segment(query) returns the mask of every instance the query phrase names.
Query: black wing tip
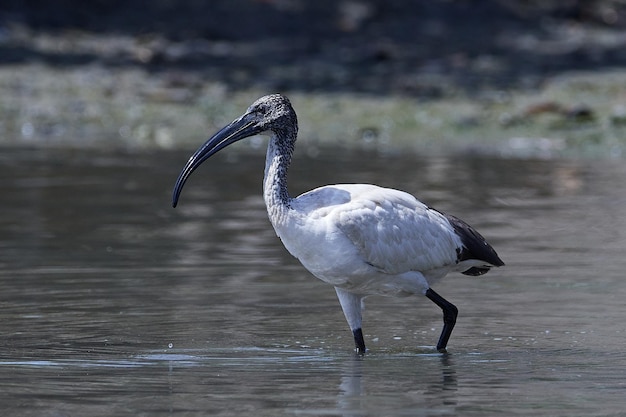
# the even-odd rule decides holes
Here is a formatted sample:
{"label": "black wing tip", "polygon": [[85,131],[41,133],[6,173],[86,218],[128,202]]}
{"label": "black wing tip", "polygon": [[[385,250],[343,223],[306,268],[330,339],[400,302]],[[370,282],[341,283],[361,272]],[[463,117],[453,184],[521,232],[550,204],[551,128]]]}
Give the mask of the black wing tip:
{"label": "black wing tip", "polygon": [[[459,251],[458,256],[458,261],[463,261],[472,259],[484,262],[495,267],[499,267],[505,265],[491,245],[486,240],[481,234],[468,224],[457,217],[442,213],[453,227],[455,232],[459,237],[463,246]],[[473,267],[462,273],[469,275],[481,275],[489,271],[491,267]]]}

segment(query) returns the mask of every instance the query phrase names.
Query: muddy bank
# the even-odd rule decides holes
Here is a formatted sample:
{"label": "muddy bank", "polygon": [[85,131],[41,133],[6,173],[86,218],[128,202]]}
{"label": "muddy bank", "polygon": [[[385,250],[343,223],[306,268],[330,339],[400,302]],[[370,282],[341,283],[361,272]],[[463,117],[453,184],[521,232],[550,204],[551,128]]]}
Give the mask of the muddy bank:
{"label": "muddy bank", "polygon": [[[377,149],[382,152],[451,150],[501,154],[550,157],[572,155],[605,156],[620,157],[623,153],[626,135],[626,70],[588,73],[570,73],[548,79],[542,88],[531,92],[513,92],[502,90],[486,90],[473,96],[462,95],[427,101],[412,97],[367,95],[363,94],[288,91],[300,118],[300,146],[314,153],[319,146]],[[117,148],[194,148],[211,133],[237,116],[256,98],[267,92],[261,89],[233,91],[221,83],[209,82],[173,71],[154,75],[139,69],[112,69],[96,65],[61,70],[42,65],[0,66],[0,141],[5,145],[92,147]]]}
{"label": "muddy bank", "polygon": [[0,7],[0,144],[22,145],[173,148],[194,146],[208,134],[240,113],[252,100],[271,91],[289,93],[300,116],[302,142],[312,149],[331,143],[349,147],[374,147],[391,152],[395,149],[454,149],[512,154],[553,155],[582,154],[621,156],[623,152],[626,121],[626,50],[622,47],[626,38],[624,7],[618,1],[560,2],[437,1],[427,2],[344,1],[340,2],[267,1],[161,2],[146,9],[141,2],[80,3],[68,0],[61,6],[36,1],[8,2]]}

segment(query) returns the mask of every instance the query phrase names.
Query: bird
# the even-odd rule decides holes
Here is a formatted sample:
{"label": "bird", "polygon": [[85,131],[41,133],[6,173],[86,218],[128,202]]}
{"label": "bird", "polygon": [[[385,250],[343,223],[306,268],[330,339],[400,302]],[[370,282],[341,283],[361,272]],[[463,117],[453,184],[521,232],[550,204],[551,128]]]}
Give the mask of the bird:
{"label": "bird", "polygon": [[202,163],[221,150],[242,139],[260,134],[269,136],[263,182],[263,195],[270,223],[285,247],[312,275],[333,286],[354,339],[355,350],[359,355],[366,352],[362,326],[362,312],[365,298],[372,295],[401,297],[426,296],[443,311],[443,327],[436,346],[438,352],[447,353],[447,345],[458,316],[458,308],[430,287],[451,271],[477,277],[505,264],[492,247],[473,227],[458,218],[430,207],[404,191],[367,184],[339,184],[322,186],[295,197],[290,196],[287,185],[287,174],[291,163],[298,131],[297,116],[288,98],[281,94],[271,94],[258,99],[239,117],[215,133],[192,154],[178,176],[173,190],[172,207],[177,206],[183,187],[189,177]]}

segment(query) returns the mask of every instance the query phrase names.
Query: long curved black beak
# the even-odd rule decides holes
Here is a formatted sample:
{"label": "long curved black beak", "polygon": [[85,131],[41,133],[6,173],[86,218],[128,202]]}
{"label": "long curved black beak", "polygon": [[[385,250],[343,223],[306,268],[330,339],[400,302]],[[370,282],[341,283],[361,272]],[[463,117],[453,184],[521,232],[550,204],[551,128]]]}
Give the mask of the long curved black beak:
{"label": "long curved black beak", "polygon": [[257,121],[252,119],[250,114],[245,114],[220,130],[209,139],[191,156],[179,175],[173,190],[172,203],[173,208],[177,206],[178,200],[183,187],[186,181],[193,171],[206,160],[222,149],[235,142],[245,138],[259,133],[263,130],[259,128]]}

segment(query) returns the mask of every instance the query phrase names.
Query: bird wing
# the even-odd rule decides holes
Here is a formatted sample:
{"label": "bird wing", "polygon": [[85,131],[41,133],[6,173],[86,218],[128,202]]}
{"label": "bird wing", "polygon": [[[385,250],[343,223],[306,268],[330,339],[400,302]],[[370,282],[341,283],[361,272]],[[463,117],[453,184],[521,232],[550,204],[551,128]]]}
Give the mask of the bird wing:
{"label": "bird wing", "polygon": [[365,262],[386,273],[395,274],[411,271],[425,272],[455,264],[457,259],[457,248],[461,248],[461,243],[448,221],[439,212],[432,210],[409,194],[396,190],[370,186],[365,189],[356,189],[345,188],[353,194],[350,202],[337,206],[333,213],[336,227],[352,242]]}
{"label": "bird wing", "polygon": [[482,264],[477,264],[466,270],[461,270],[463,274],[474,276],[481,275],[488,272],[492,266],[503,266],[504,262],[501,260],[496,252],[480,233],[462,220],[449,214],[441,213],[449,222],[461,240],[463,246],[458,254],[458,261],[462,264],[466,261],[471,261],[471,263],[482,262]]}

